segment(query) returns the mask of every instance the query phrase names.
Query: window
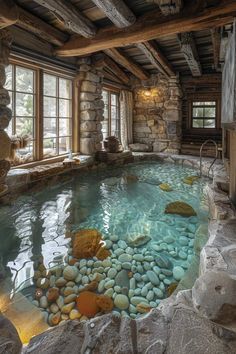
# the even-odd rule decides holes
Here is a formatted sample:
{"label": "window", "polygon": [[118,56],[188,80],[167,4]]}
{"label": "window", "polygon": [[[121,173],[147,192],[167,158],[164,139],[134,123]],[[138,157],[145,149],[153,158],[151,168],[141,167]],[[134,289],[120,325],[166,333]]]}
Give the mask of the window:
{"label": "window", "polygon": [[192,128],[215,129],[216,127],[216,110],[217,106],[216,101],[203,101],[205,102],[199,101],[193,101],[192,104]]}
{"label": "window", "polygon": [[35,156],[35,141],[36,111],[35,103],[36,101],[35,83],[36,71],[16,65],[9,65],[6,69],[6,83],[5,87],[9,92],[11,100],[10,107],[12,110],[12,119],[8,127],[7,131],[10,136],[29,137],[27,146],[18,149],[17,160],[18,163],[25,163],[33,160]]}
{"label": "window", "polygon": [[71,150],[72,146],[72,84],[71,80],[67,80],[59,77],[47,74],[44,74],[43,81],[44,81],[43,100],[43,154],[45,158],[63,154]]}
{"label": "window", "polygon": [[104,119],[102,122],[102,127],[103,139],[107,138],[109,136],[116,136],[119,140],[120,138],[120,115],[119,98],[119,94],[116,92],[111,91],[106,89],[104,89],[102,93],[104,104]]}
{"label": "window", "polygon": [[72,150],[72,109],[73,102],[72,98],[73,88],[73,83],[71,78],[62,75],[52,74],[38,66],[11,64],[6,69],[6,83],[5,87],[9,92],[11,100],[10,108],[12,109],[13,118],[7,130],[9,135],[16,139],[21,139],[26,136],[28,142],[26,148],[24,143],[19,146],[17,145],[16,157],[13,163],[15,165],[51,157],[62,155]]}

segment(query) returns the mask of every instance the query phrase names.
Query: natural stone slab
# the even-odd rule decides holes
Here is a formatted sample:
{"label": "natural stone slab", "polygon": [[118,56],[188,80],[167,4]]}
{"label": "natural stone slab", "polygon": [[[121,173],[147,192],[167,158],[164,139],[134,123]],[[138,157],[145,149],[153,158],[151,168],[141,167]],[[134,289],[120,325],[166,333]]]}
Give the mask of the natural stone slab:
{"label": "natural stone slab", "polygon": [[168,339],[168,328],[167,321],[160,311],[157,309],[153,309],[148,315],[143,318],[136,320],[137,336],[137,347],[134,353],[138,353],[143,354],[141,353],[152,354],[161,354],[165,352],[166,347]]}
{"label": "natural stone slab", "polygon": [[207,272],[197,279],[192,290],[193,302],[194,306],[200,314],[216,322],[226,324],[236,320],[236,279],[231,277],[227,272],[222,272],[210,271],[212,272]]}
{"label": "natural stone slab", "polygon": [[153,151],[156,152],[162,152],[168,147],[168,143],[166,142],[157,142],[153,143]]}
{"label": "natural stone slab", "polygon": [[214,324],[208,320],[201,317],[192,311],[183,308],[176,310],[171,322],[169,335],[170,337],[167,349],[165,353],[168,354],[201,354],[205,353],[210,354],[235,354],[236,342],[236,333]]}
{"label": "natural stone slab", "polygon": [[130,144],[129,147],[131,150],[131,151],[138,152],[147,152],[151,151],[151,147],[148,145],[146,144],[136,143],[134,144]]}

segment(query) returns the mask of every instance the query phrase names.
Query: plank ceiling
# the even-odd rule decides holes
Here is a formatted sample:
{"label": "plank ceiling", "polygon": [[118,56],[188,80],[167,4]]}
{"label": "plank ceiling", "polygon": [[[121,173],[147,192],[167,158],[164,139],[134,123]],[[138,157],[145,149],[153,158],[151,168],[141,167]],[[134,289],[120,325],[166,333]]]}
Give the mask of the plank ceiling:
{"label": "plank ceiling", "polygon": [[[167,37],[159,38],[157,42],[158,46],[164,55],[171,64],[176,72],[179,72],[183,75],[191,75],[189,67],[184,56],[181,52],[179,43],[176,35]],[[194,37],[202,68],[202,73],[214,73],[214,67],[213,48],[210,30],[204,30],[202,31],[194,32]],[[92,21],[100,29],[113,24],[98,7],[97,8],[91,0],[66,0],[77,7],[79,11]],[[43,20],[64,32],[69,34],[73,33],[64,27],[62,23],[58,20],[54,14],[45,8],[30,0],[16,0],[17,4]],[[121,48],[123,52],[134,61],[142,66],[146,70],[151,73],[156,73],[157,71],[156,67],[152,65],[146,56],[134,45]],[[126,0],[124,1],[137,17],[153,10],[159,10],[158,5],[153,3],[152,0]]]}

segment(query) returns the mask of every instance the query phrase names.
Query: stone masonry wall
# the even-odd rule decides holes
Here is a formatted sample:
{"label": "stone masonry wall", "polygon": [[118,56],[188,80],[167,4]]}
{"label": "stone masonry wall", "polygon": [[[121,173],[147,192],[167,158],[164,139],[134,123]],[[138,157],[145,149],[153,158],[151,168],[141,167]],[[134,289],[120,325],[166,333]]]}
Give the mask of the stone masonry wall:
{"label": "stone masonry wall", "polygon": [[137,80],[133,83],[134,99],[134,123],[133,127],[134,143],[146,143],[154,152],[179,153],[180,149],[181,131],[181,121],[182,117],[181,108],[181,100],[182,92],[177,78],[171,78],[168,80],[160,74],[161,75],[153,75],[149,80],[141,82]]}
{"label": "stone masonry wall", "polygon": [[102,127],[101,122],[103,119],[103,112],[104,104],[102,98],[102,82],[103,78],[102,71],[98,68],[94,67],[91,63],[91,58],[86,58],[81,60],[79,63],[80,64],[78,77],[80,90],[79,94],[80,96],[80,153],[87,155],[93,155],[97,151],[101,150],[101,143],[103,139],[102,133],[101,131]]}

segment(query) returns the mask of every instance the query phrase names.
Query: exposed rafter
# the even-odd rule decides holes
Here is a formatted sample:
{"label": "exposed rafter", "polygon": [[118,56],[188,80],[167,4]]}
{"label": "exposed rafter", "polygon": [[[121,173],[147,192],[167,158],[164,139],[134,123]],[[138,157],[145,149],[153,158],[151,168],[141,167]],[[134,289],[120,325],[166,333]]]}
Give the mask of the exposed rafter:
{"label": "exposed rafter", "polygon": [[18,14],[17,7],[14,1],[10,0],[6,1],[2,0],[0,0],[0,29],[2,29],[9,26],[15,24],[18,18]]}
{"label": "exposed rafter", "polygon": [[180,11],[183,6],[183,0],[149,0],[149,2],[153,2],[157,4],[160,8],[160,9],[165,16],[172,15],[180,12]]}
{"label": "exposed rafter", "polygon": [[168,77],[172,76],[176,76],[174,70],[171,65],[161,52],[157,45],[150,42],[144,42],[136,45],[146,56],[155,67],[166,76]]}
{"label": "exposed rafter", "polygon": [[129,78],[124,72],[111,58],[104,54],[94,59],[95,66],[97,66],[107,68],[122,82],[126,84],[128,84],[130,79]]}
{"label": "exposed rafter", "polygon": [[100,8],[106,15],[117,27],[122,28],[127,27],[135,23],[136,19],[135,15],[133,13],[128,7],[122,0],[92,0],[98,8]]}
{"label": "exposed rafter", "polygon": [[219,64],[220,58],[220,53],[221,35],[219,27],[211,30],[211,34],[213,47],[214,65],[215,70],[217,71],[221,71],[220,62]]}
{"label": "exposed rafter", "polygon": [[90,38],[96,35],[96,28],[93,23],[79,12],[76,7],[72,5],[69,1],[63,0],[33,0],[36,2],[46,8],[52,11],[57,18],[62,21],[66,28],[70,29],[70,30],[87,38]]}
{"label": "exposed rafter", "polygon": [[178,37],[180,45],[181,52],[183,53],[186,60],[193,76],[195,77],[200,76],[202,75],[202,71],[196,46],[193,35],[191,32],[187,32],[189,33],[183,33],[178,35]]}
{"label": "exposed rafter", "polygon": [[146,80],[148,79],[148,75],[138,64],[134,63],[131,59],[126,57],[120,50],[114,48],[112,49],[108,49],[104,52],[116,62],[125,68],[129,71],[135,76],[141,80]]}
{"label": "exposed rafter", "polygon": [[213,8],[206,9],[204,8],[193,12],[192,7],[194,3],[193,1],[189,1],[183,9],[180,14],[169,17],[160,16],[159,11],[153,11],[150,13],[139,17],[134,25],[129,28],[129,30],[116,28],[113,26],[99,30],[95,38],[89,40],[81,37],[75,36],[61,48],[57,50],[57,54],[63,56],[82,56],[110,48],[119,47],[142,42],[158,38],[159,37],[177,34],[181,32],[186,32],[207,29],[233,22],[236,11],[236,0],[220,0],[219,4]]}
{"label": "exposed rafter", "polygon": [[19,17],[17,23],[19,26],[33,33],[43,39],[53,44],[53,45],[60,46],[64,44],[68,38],[68,36],[42,20],[25,10],[20,7],[18,7]]}

